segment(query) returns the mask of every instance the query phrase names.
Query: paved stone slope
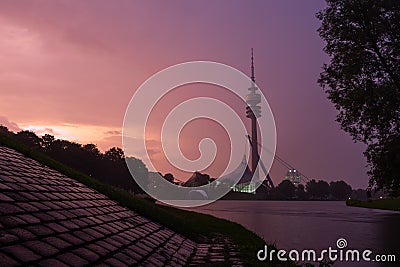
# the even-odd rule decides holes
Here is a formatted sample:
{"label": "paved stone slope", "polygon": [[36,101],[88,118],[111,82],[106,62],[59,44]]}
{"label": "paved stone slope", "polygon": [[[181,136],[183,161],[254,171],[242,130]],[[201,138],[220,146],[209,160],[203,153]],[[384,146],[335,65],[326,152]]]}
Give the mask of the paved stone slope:
{"label": "paved stone slope", "polygon": [[82,266],[86,265],[117,266],[179,266],[223,263],[242,264],[231,246],[227,254],[225,244],[198,244],[120,205],[106,196],[11,149],[0,146],[0,266],[30,265],[35,266]]}

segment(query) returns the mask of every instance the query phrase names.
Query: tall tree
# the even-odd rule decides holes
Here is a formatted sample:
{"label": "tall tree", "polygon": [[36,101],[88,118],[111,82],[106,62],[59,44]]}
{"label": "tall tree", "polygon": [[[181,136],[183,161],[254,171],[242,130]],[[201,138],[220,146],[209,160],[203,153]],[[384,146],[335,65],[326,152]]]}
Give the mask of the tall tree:
{"label": "tall tree", "polygon": [[[327,0],[327,8],[317,13],[317,17],[321,20],[322,24],[318,31],[320,35],[326,42],[324,50],[330,57],[330,63],[323,66],[323,71],[320,75],[319,83],[326,91],[330,100],[338,111],[337,120],[343,129],[351,135],[354,140],[366,143],[369,148],[364,152],[372,170],[381,163],[375,160],[382,157],[375,154],[382,152],[382,143],[389,138],[400,140],[400,1],[380,0]],[[369,172],[371,176],[370,183],[382,187],[392,188],[393,184],[398,187],[400,182],[399,176],[389,179],[390,173],[382,172]],[[394,166],[395,162],[388,161],[384,163]]]}

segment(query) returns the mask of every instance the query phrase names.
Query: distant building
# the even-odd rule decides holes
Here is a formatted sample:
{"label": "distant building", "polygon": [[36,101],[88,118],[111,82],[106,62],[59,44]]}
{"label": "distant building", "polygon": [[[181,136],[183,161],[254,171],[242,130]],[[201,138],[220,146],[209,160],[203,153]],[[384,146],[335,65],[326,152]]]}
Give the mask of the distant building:
{"label": "distant building", "polygon": [[184,187],[197,187],[205,185],[210,183],[210,176],[207,174],[203,174],[199,172],[195,171],[190,178],[185,182],[183,184]]}
{"label": "distant building", "polygon": [[241,178],[238,182],[232,189],[234,192],[238,192],[255,194],[258,186],[259,185],[253,182],[252,183],[252,179],[253,175],[248,166],[245,158],[244,158],[240,167],[231,174],[237,175],[234,177],[237,177],[239,173],[243,172],[243,167],[245,167],[244,172]]}
{"label": "distant building", "polygon": [[295,169],[289,169],[285,177],[285,179],[290,181],[297,187],[301,182],[301,174]]}

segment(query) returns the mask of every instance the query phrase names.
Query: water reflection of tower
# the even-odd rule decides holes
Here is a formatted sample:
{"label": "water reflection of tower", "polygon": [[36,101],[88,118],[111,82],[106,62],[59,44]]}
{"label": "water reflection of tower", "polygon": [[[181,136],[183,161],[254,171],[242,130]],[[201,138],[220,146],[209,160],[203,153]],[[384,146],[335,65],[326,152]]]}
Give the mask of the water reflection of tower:
{"label": "water reflection of tower", "polygon": [[246,97],[246,101],[248,105],[246,108],[246,117],[251,119],[251,160],[251,170],[256,180],[259,176],[259,172],[257,168],[258,163],[259,159],[258,145],[257,130],[258,126],[257,125],[257,118],[261,117],[261,107],[257,104],[261,104],[261,95],[255,91],[259,90],[258,89],[255,84],[254,65],[253,49],[251,49],[251,80],[252,80],[250,88],[248,89],[250,92]]}

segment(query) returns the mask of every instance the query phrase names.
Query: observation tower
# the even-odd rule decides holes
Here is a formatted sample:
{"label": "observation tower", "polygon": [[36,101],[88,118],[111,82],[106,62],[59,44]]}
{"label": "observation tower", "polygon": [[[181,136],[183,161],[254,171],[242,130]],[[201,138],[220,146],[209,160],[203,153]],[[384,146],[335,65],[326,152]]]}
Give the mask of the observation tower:
{"label": "observation tower", "polygon": [[246,102],[248,105],[246,108],[246,117],[250,118],[251,120],[251,170],[256,180],[259,176],[259,171],[257,168],[259,160],[258,141],[258,131],[257,120],[261,115],[261,108],[259,105],[261,102],[261,96],[258,92],[257,93],[258,89],[255,83],[254,62],[253,49],[251,49],[251,85],[249,89],[248,87],[249,93],[246,97]]}

